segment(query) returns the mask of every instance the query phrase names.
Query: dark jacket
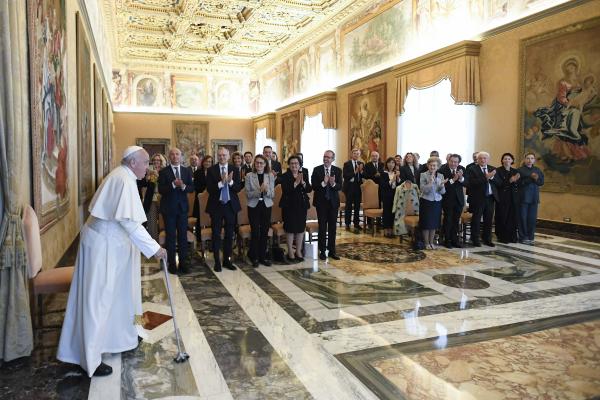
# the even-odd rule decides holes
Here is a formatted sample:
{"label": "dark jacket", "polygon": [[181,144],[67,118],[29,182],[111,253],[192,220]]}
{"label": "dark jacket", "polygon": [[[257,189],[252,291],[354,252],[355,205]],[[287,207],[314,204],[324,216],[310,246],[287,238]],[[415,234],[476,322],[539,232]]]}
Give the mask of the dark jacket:
{"label": "dark jacket", "polygon": [[[321,185],[325,177],[325,168],[323,164],[314,168],[311,178],[312,187],[314,192],[313,205],[317,207],[324,205],[328,200],[325,198],[326,188]],[[329,201],[333,207],[338,209],[340,205],[339,192],[342,187],[342,173],[341,169],[331,164],[330,171],[330,175],[335,177],[335,185],[330,187],[329,191],[330,195]]]}
{"label": "dark jacket", "polygon": [[[407,180],[412,182],[416,184],[417,182],[415,175],[418,171],[418,168],[415,168],[415,172],[414,174],[408,165],[402,165],[400,169],[402,182],[407,181]],[[417,174],[416,176],[421,176]]]}
{"label": "dark jacket", "polygon": [[[358,190],[360,190],[360,186],[365,175],[364,170],[362,174],[355,173],[355,172],[352,160],[349,160],[343,164],[343,191],[346,193],[351,189],[358,187]],[[357,160],[357,165],[364,164],[361,160]],[[354,178],[354,181],[350,181]]]}
{"label": "dark jacket", "polygon": [[281,184],[282,194],[279,205],[282,209],[288,207],[298,207],[303,204],[304,199],[304,195],[312,191],[312,188],[309,182],[308,170],[302,169],[303,179],[306,184],[305,186],[301,185],[294,186],[295,180],[291,171],[288,169],[279,179]]}
{"label": "dark jacket", "polygon": [[446,164],[437,171],[444,176],[444,179],[448,179],[445,185],[445,193],[442,200],[442,205],[444,208],[457,207],[463,208],[465,203],[465,199],[463,187],[465,187],[467,183],[466,175],[466,171],[464,167],[459,165],[456,170],[462,170],[464,179],[463,182],[457,182],[450,183],[450,179],[453,178],[451,170],[447,164]]}
{"label": "dark jacket", "polygon": [[[477,163],[469,167],[466,171],[466,178],[469,197],[468,196],[469,206],[479,206],[483,204],[486,196],[488,180],[483,173],[482,169]],[[499,199],[497,187],[492,178],[489,181],[494,199],[497,203]],[[488,165],[487,168],[488,173],[494,171],[495,167]]]}
{"label": "dark jacket", "polygon": [[[519,185],[519,199],[521,203],[532,204],[540,203],[539,189],[544,183],[544,174],[538,167],[534,166],[530,168],[523,166],[517,170],[520,174]],[[538,176],[537,181],[530,177],[532,172],[535,172]]]}
{"label": "dark jacket", "polygon": [[[365,163],[364,172],[364,178],[373,180],[375,183],[379,184],[381,174],[383,173],[384,169],[384,165],[383,163],[379,161],[376,169],[372,161],[368,161],[370,162]],[[375,176],[378,172],[379,176]]]}
{"label": "dark jacket", "polygon": [[[221,180],[221,176],[220,165],[217,163],[209,168],[206,177],[206,188],[209,194],[206,208],[206,212],[210,214],[216,211],[220,204],[220,198],[221,190],[218,186],[218,184]],[[239,170],[229,163],[227,170],[228,175],[233,170],[233,174],[232,178],[233,182],[231,186],[229,186],[229,195],[232,208],[235,213],[239,212],[241,208],[238,196],[238,192],[242,189]]]}
{"label": "dark jacket", "polygon": [[175,179],[175,175],[171,166],[170,165],[160,170],[158,180],[158,190],[161,195],[160,206],[160,213],[166,216],[180,214],[187,214],[189,210],[188,198],[187,194],[194,192],[194,186],[190,168],[179,166],[180,172],[180,177],[185,186],[184,190],[177,188],[173,188],[173,182]]}

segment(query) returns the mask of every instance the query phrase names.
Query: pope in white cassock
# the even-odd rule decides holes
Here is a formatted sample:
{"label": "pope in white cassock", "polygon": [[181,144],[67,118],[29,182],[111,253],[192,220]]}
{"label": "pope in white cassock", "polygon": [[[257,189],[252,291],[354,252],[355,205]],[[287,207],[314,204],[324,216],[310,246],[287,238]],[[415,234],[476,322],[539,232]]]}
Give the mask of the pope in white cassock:
{"label": "pope in white cassock", "polygon": [[136,348],[138,344],[138,332],[135,324],[137,316],[142,315],[141,298],[141,264],[140,249],[146,257],[165,258],[166,252],[148,233],[142,225],[146,218],[135,181],[144,177],[150,160],[148,154],[142,147],[130,146],[125,150],[121,164],[106,177],[96,192],[89,208],[90,216],[81,231],[77,260],[69,295],[66,312],[58,349],[57,358],[62,361],[80,365],[89,375],[102,376],[112,373],[112,368],[102,362],[102,353],[118,353]]}

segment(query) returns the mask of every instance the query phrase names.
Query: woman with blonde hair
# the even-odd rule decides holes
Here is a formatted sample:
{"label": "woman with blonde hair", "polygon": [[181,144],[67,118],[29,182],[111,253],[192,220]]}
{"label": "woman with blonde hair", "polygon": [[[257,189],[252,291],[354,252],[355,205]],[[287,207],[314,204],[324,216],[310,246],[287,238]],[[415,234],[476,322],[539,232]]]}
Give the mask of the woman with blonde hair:
{"label": "woman with blonde hair", "polygon": [[420,174],[420,184],[421,194],[419,214],[419,224],[425,245],[430,249],[434,249],[434,239],[436,230],[440,227],[441,214],[442,210],[442,196],[445,192],[445,184],[447,181],[442,174],[437,173],[441,163],[438,157],[430,157],[427,161],[427,171]]}

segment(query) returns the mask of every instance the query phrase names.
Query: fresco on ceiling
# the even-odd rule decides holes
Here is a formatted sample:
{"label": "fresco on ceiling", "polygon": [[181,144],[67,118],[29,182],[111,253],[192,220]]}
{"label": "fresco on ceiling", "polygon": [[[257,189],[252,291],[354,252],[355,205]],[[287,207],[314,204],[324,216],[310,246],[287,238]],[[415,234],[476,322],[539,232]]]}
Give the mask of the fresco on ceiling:
{"label": "fresco on ceiling", "polygon": [[172,80],[172,89],[173,87],[172,101],[173,107],[187,109],[206,109],[207,105],[208,90],[207,85],[206,78],[202,79],[191,78],[173,77]]}

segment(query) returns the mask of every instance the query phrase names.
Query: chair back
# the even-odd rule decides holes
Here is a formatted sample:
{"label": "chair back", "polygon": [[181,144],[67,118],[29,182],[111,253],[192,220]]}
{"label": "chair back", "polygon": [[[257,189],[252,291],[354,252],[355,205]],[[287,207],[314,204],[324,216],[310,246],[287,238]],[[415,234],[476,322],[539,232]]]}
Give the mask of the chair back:
{"label": "chair back", "polygon": [[198,194],[199,206],[199,211],[200,227],[211,227],[211,222],[210,215],[206,212],[206,208],[209,194],[205,189],[204,191]]}
{"label": "chair back", "polygon": [[361,186],[362,197],[363,209],[375,209],[380,208],[379,203],[379,185],[372,180],[369,179],[364,181],[364,182]]}
{"label": "chair back", "polygon": [[316,208],[313,204],[313,193],[315,192],[312,192],[308,193],[310,203],[310,207],[307,211],[307,221],[313,221],[318,219],[317,217],[317,213]]}
{"label": "chair back", "polygon": [[340,190],[339,193],[339,197],[340,203],[345,203],[346,201],[346,197],[344,192]]}
{"label": "chair back", "polygon": [[243,188],[238,194],[239,201],[241,209],[238,213],[237,220],[237,224],[240,226],[249,224],[248,207],[247,208],[248,203],[248,199],[247,197],[245,188]]}
{"label": "chair back", "polygon": [[159,232],[161,232],[165,230],[165,226],[164,219],[162,213],[159,213],[158,216],[158,226]]}
{"label": "chair back", "polygon": [[192,192],[187,194],[188,202],[188,217],[189,217],[193,216],[193,212],[195,197],[196,199],[195,192]]}
{"label": "chair back", "polygon": [[43,263],[42,258],[42,249],[39,225],[38,219],[36,213],[30,205],[24,205],[23,210],[22,225],[24,241],[25,241],[28,266],[28,272],[29,278],[34,278],[39,273],[42,268]]}
{"label": "chair back", "polygon": [[279,205],[282,195],[282,189],[280,184],[275,186],[274,193],[274,197],[273,201],[274,203],[272,207],[271,214],[271,223],[275,223],[283,221],[282,220],[282,211]]}

